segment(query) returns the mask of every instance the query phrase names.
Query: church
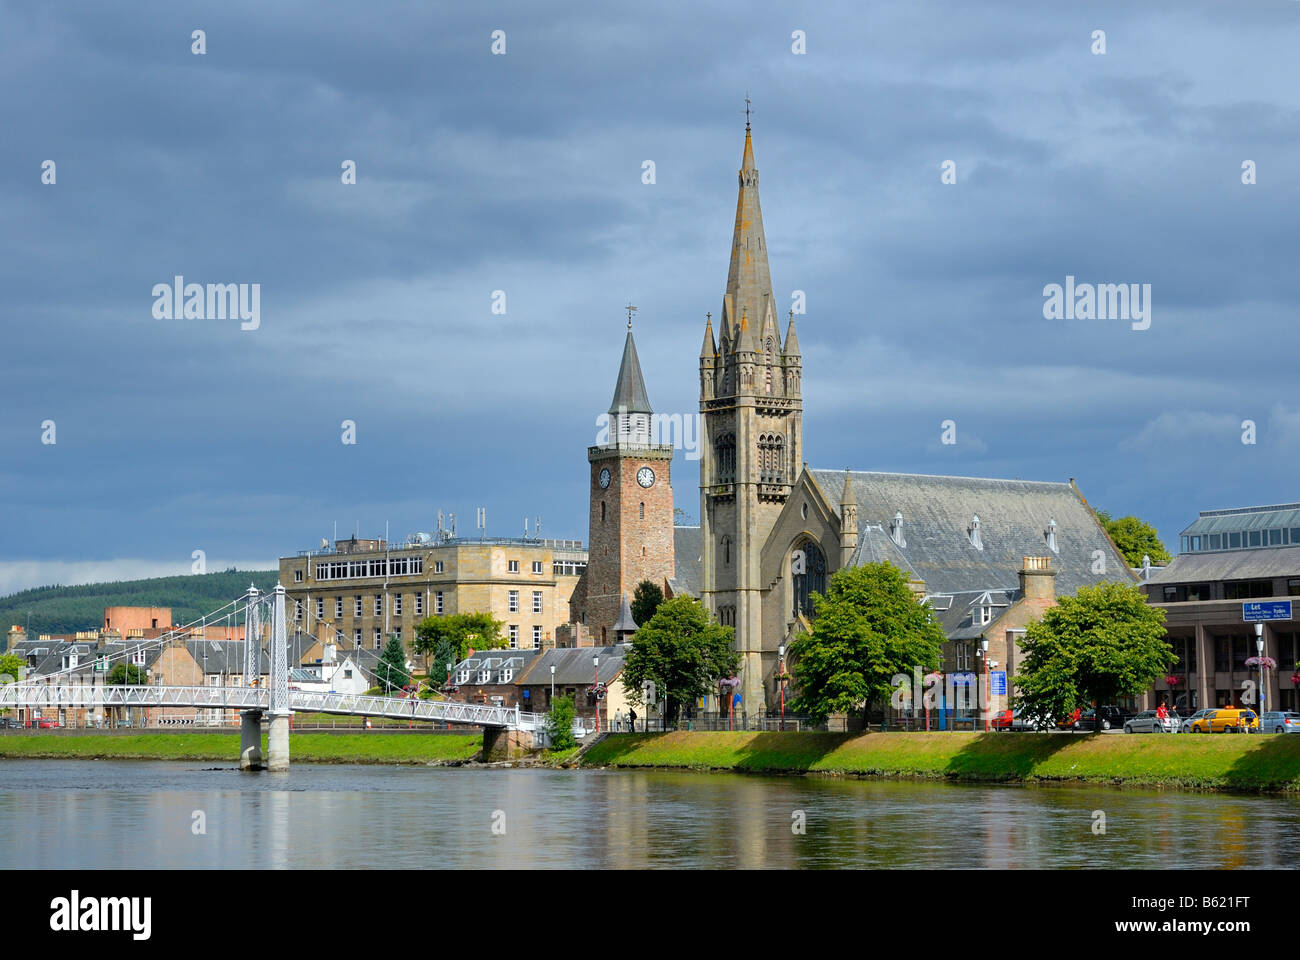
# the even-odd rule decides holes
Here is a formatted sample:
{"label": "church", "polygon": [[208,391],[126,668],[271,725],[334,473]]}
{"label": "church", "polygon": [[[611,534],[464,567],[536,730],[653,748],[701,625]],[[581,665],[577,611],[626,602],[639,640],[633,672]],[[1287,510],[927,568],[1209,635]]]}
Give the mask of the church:
{"label": "church", "polygon": [[826,590],[831,573],[843,567],[886,561],[901,569],[920,600],[930,604],[946,635],[942,671],[1014,674],[1024,627],[1061,596],[1102,581],[1135,583],[1136,578],[1074,483],[972,478],[810,468],[804,457],[802,422],[803,366],[793,312],[786,317],[784,337],[771,281],[751,129],[747,121],[728,274],[716,328],[708,314],[699,356],[700,526],[674,528],[670,474],[673,447],[652,443],[652,412],[630,325],[610,409],[610,441],[590,448],[590,561],[571,602],[571,642],[602,645],[627,637],[635,627],[623,606],[641,580],[652,579],[671,594],[696,595],[720,623],[734,627],[736,648],[741,655],[741,713],[753,719],[775,711],[779,696],[778,648],[808,628],[813,615],[812,594]]}

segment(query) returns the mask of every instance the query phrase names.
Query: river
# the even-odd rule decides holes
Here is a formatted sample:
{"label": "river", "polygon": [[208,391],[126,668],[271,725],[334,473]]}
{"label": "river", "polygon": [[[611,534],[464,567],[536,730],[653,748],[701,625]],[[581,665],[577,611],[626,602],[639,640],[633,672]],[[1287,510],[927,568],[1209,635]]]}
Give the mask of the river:
{"label": "river", "polygon": [[1293,867],[1300,859],[1300,799],[1183,793],[1076,786],[990,786],[919,782],[765,777],[681,772],[319,765],[297,764],[286,774],[248,773],[210,763],[113,761],[5,760],[0,762],[0,867],[5,868],[642,868],[1150,868]]}

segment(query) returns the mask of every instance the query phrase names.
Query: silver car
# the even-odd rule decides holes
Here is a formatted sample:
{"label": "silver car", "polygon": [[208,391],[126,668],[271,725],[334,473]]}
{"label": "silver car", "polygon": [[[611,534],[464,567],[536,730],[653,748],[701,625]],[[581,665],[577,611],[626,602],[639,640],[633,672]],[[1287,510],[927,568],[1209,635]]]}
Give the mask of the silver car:
{"label": "silver car", "polygon": [[1182,733],[1190,733],[1192,722],[1203,718],[1216,711],[1207,708],[1198,710],[1189,717],[1182,718],[1178,725],[1177,732]]}
{"label": "silver car", "polygon": [[1123,728],[1125,733],[1173,733],[1178,731],[1179,725],[1179,718],[1172,713],[1162,719],[1158,716],[1156,710],[1147,710],[1140,713],[1126,721]]}
{"label": "silver car", "polygon": [[1263,733],[1300,733],[1300,713],[1283,711],[1270,711],[1262,714],[1258,730]]}

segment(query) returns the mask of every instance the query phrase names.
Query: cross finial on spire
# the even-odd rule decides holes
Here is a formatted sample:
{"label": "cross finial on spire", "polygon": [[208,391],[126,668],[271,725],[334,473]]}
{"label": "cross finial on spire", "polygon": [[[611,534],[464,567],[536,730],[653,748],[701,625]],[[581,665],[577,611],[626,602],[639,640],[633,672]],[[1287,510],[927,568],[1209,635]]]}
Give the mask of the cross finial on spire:
{"label": "cross finial on spire", "polygon": [[632,328],[633,313],[637,311],[637,307],[629,304],[626,308],[627,312],[627,327],[630,332]]}
{"label": "cross finial on spire", "polygon": [[750,106],[752,102],[747,92],[745,97],[746,107],[746,129],[748,133],[750,130],[750,117],[751,113]]}

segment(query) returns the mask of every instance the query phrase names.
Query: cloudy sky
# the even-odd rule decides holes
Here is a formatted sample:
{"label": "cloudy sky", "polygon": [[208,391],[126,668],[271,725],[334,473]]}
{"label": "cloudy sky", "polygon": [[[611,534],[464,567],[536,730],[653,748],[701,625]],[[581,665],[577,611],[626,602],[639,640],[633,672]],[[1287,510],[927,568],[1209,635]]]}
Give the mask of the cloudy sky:
{"label": "cloudy sky", "polygon": [[[1300,156],[1300,3],[1289,0],[1102,2],[1079,5],[909,0],[875,3],[566,5],[223,3],[0,3],[1,404],[0,409],[0,593],[38,584],[189,571],[194,549],[213,567],[263,565],[334,533],[431,530],[440,507],[472,532],[476,506],[487,507],[489,534],[522,533],[523,516],[542,515],[544,535],[586,538],[586,449],[612,393],[628,302],[636,304],[639,354],[657,412],[696,410],[698,352],[706,310],[717,316],[726,275],[748,91],[776,300],[804,291],[805,453],[812,466],[1076,481],[1094,506],[1151,520],[1169,543],[1200,509],[1300,500],[1300,412],[1293,344]],[[238,319],[155,319],[153,286],[179,275],[194,283],[260,283],[260,327],[242,331]],[[1152,285],[1150,329],[1119,319],[1045,320],[1043,288],[1066,280]],[[677,505],[698,515],[698,465],[680,455],[673,467]],[[958,443],[940,443],[941,421],[952,419]],[[345,160],[356,162],[356,185],[340,182]],[[342,421],[356,422],[356,444],[342,443]],[[193,30],[205,30],[206,54],[193,54]],[[1255,421],[1255,444],[1243,444],[1243,420]]]}

